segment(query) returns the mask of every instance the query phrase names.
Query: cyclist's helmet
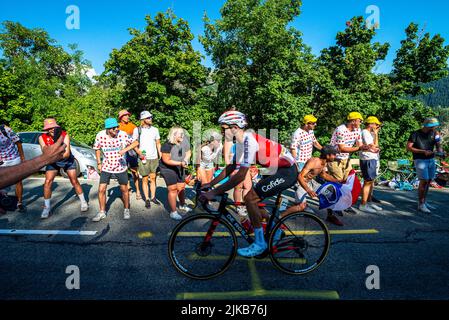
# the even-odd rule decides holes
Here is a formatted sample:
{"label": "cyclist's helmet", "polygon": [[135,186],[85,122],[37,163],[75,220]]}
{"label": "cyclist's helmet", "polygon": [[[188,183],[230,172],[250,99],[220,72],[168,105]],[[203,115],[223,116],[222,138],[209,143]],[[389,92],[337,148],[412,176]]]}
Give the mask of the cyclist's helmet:
{"label": "cyclist's helmet", "polygon": [[238,111],[228,111],[223,114],[220,117],[218,121],[221,126],[221,124],[232,125],[236,125],[241,129],[245,128],[248,124],[246,118],[246,116],[242,113]]}

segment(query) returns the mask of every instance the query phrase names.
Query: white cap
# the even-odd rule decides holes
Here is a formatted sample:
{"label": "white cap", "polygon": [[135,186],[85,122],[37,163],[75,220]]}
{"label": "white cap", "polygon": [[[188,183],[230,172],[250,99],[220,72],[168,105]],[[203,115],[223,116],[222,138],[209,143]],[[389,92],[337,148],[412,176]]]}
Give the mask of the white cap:
{"label": "white cap", "polygon": [[140,116],[140,120],[143,120],[148,118],[152,118],[153,116],[150,112],[146,111],[142,111],[144,112],[141,112]]}

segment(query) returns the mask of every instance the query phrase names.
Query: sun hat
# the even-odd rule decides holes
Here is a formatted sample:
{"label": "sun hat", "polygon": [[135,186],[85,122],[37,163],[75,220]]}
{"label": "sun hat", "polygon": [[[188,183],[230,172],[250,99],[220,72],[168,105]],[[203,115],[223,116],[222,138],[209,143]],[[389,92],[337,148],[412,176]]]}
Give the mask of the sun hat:
{"label": "sun hat", "polygon": [[42,130],[46,131],[56,127],[60,127],[57,123],[55,119],[53,118],[48,118],[44,120],[44,129]]}
{"label": "sun hat", "polygon": [[142,112],[141,112],[140,116],[140,120],[144,120],[148,118],[152,118],[154,116],[148,111],[144,111]]}
{"label": "sun hat", "polygon": [[315,123],[317,122],[317,118],[312,115],[306,115],[303,120],[304,124],[311,123]]}
{"label": "sun hat", "polygon": [[119,117],[118,115],[119,121],[123,116],[127,115],[131,115],[131,113],[126,110],[121,110],[119,113]]}
{"label": "sun hat", "polygon": [[433,117],[429,117],[424,120],[423,125],[424,127],[428,128],[440,126],[439,120],[437,118]]}
{"label": "sun hat", "polygon": [[363,121],[364,120],[362,115],[360,114],[362,113],[356,112],[351,112],[348,116],[347,120],[354,120],[359,119]]}
{"label": "sun hat", "polygon": [[365,123],[369,124],[373,123],[376,124],[381,125],[381,123],[377,117],[373,116],[369,116],[365,121]]}
{"label": "sun hat", "polygon": [[105,129],[109,129],[114,128],[119,126],[119,125],[116,119],[114,118],[109,118],[105,120]]}

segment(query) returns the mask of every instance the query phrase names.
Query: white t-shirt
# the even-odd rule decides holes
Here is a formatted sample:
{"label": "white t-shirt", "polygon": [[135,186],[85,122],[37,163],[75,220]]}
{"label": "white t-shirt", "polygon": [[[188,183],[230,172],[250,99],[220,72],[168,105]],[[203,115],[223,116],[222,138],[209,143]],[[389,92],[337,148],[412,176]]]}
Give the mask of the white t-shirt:
{"label": "white t-shirt", "polygon": [[[360,160],[378,160],[379,158],[379,153],[375,153],[367,151],[361,151],[360,154]],[[362,139],[363,143],[367,145],[375,143],[374,142],[374,138],[370,131],[369,131],[365,129],[362,132]]]}
{"label": "white t-shirt", "polygon": [[305,163],[312,157],[313,149],[313,144],[317,141],[313,130],[308,132],[299,127],[294,133],[292,139],[291,148],[296,150],[297,154],[296,161],[301,163]]}
{"label": "white t-shirt", "polygon": [[[330,144],[334,146],[341,144],[343,144],[347,147],[354,147],[358,141],[362,142],[361,132],[360,128],[353,131],[349,131],[345,124],[343,124],[336,128],[332,136]],[[338,153],[336,158],[342,160],[349,159],[349,153]]]}
{"label": "white t-shirt", "polygon": [[134,140],[124,131],[119,131],[115,138],[110,137],[106,132],[106,129],[97,134],[95,142],[93,149],[97,150],[101,150],[103,154],[102,171],[110,173],[120,173],[124,172],[128,169],[126,160],[125,155],[120,155],[119,152],[121,150],[132,144]]}
{"label": "white t-shirt", "polygon": [[[146,159],[151,160],[158,159],[158,152],[156,142],[158,140],[160,140],[159,130],[152,126],[150,127],[141,127],[141,132],[139,149],[146,152]],[[139,140],[139,129],[135,128],[133,132],[133,141]]]}

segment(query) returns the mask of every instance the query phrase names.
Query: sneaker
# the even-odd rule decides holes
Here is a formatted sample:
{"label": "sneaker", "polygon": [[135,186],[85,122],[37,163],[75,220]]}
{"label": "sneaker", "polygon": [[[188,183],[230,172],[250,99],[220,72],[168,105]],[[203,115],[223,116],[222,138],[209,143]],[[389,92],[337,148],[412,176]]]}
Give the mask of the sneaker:
{"label": "sneaker", "polygon": [[418,211],[428,214],[432,213],[431,212],[427,206],[425,205],[427,204],[423,204],[418,206]]}
{"label": "sneaker", "polygon": [[370,213],[376,213],[377,211],[375,209],[370,206],[365,204],[366,205],[360,204],[359,209],[360,211]]}
{"label": "sneaker", "polygon": [[182,206],[181,206],[178,208],[186,214],[192,212],[192,209],[190,208],[186,205]]}
{"label": "sneaker", "polygon": [[46,207],[44,207],[44,208],[41,215],[41,219],[47,219],[49,217],[51,209]]}
{"label": "sneaker", "polygon": [[267,248],[267,246],[264,242],[264,246],[259,245],[259,244],[254,243],[249,246],[250,247],[242,248],[237,250],[237,254],[244,257],[253,257],[261,255]]}
{"label": "sneaker", "polygon": [[81,212],[87,212],[89,210],[89,206],[87,202],[82,202],[81,205]]}
{"label": "sneaker", "polygon": [[154,198],[150,201],[157,205],[159,205],[160,204],[156,198]]}
{"label": "sneaker", "polygon": [[427,202],[425,202],[425,205],[428,209],[433,210],[437,210],[437,208],[431,205]]}
{"label": "sneaker", "polygon": [[334,211],[334,215],[335,214],[339,216],[343,217],[343,211]]}
{"label": "sneaker", "polygon": [[343,226],[343,223],[334,215],[330,215],[332,216],[328,216],[326,220],[327,221],[338,226]]}
{"label": "sneaker", "polygon": [[170,218],[172,218],[174,220],[182,220],[182,216],[176,211],[171,213],[170,214]]}
{"label": "sneaker", "polygon": [[101,211],[91,220],[94,222],[98,222],[106,218],[107,217],[105,212]]}
{"label": "sneaker", "polygon": [[382,211],[383,209],[383,208],[371,202],[367,204],[370,206],[368,207],[370,207],[377,211]]}
{"label": "sneaker", "polygon": [[238,215],[242,217],[246,217],[248,216],[248,212],[247,211],[246,206],[237,206],[237,211]]}
{"label": "sneaker", "polygon": [[151,202],[148,198],[145,202],[145,207],[148,209],[152,208],[151,207]]}
{"label": "sneaker", "polygon": [[353,214],[354,215],[358,213],[354,210],[354,209],[350,207],[350,208],[347,209],[343,211],[347,212],[345,213]]}
{"label": "sneaker", "polygon": [[124,209],[124,220],[129,220],[131,218],[130,213],[130,209]]}

